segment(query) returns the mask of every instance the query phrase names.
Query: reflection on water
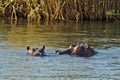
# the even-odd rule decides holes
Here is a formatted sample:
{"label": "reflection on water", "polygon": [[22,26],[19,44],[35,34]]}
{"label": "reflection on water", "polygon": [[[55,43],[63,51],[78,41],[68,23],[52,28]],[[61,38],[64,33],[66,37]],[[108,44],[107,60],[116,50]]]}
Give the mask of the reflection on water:
{"label": "reflection on water", "polygon": [[[0,80],[119,80],[120,78],[120,52],[119,54],[120,48],[120,27],[120,23],[116,23],[96,22],[83,22],[76,24],[72,22],[66,23],[62,22],[56,23],[32,23],[27,24],[27,23],[21,20],[20,22],[15,24],[13,23],[7,22],[3,20],[0,20],[0,73]],[[74,57],[67,55],[65,55],[57,56],[49,53],[55,52],[53,51],[57,49],[61,49],[63,50],[67,48],[70,44],[75,44],[79,41],[82,43],[87,42],[91,44],[95,49],[95,50],[99,53],[94,56],[89,58],[78,57]],[[29,45],[33,47],[41,47],[42,45],[46,45],[46,53],[50,56],[44,57],[34,57],[26,54],[25,46]]]}
{"label": "reflection on water", "polygon": [[[46,24],[42,25],[39,23],[30,23],[28,24],[24,22],[24,24],[16,23],[18,24],[4,24],[1,20],[0,25],[1,23],[0,30],[0,40],[2,43],[2,44],[1,43],[2,47],[10,47],[8,46],[15,47],[25,47],[26,45],[37,46],[43,45],[55,47],[66,47],[73,43],[74,44],[78,42],[79,40],[82,44],[84,42],[88,42],[89,43],[95,47],[100,47],[104,48],[105,47],[120,46],[120,27],[119,29],[120,23],[114,23],[96,22],[82,22],[78,24],[72,23],[74,22],[68,23],[60,23]],[[4,43],[10,44],[9,45],[2,46],[3,42]]]}

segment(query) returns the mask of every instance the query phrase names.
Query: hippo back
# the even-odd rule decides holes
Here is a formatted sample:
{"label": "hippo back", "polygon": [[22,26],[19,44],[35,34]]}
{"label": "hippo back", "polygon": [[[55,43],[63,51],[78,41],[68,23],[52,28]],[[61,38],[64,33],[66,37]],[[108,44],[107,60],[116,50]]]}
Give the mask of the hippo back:
{"label": "hippo back", "polygon": [[81,47],[81,49],[78,53],[77,55],[81,57],[89,57],[95,55],[96,52],[95,52],[93,48],[89,47],[86,49],[83,47]]}

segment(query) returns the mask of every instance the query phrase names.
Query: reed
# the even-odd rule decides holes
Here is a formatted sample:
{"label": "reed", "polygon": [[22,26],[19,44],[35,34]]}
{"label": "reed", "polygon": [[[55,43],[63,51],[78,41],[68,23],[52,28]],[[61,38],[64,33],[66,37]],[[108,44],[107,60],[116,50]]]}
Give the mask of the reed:
{"label": "reed", "polygon": [[[68,21],[69,20],[73,20],[77,22],[81,21],[82,20],[105,20],[110,21],[108,20],[113,20],[117,21],[120,20],[120,0],[15,0],[12,2],[16,2],[17,5],[14,5],[16,9],[16,12],[21,4],[22,5],[25,7],[20,10],[22,11],[21,15],[23,14],[25,15],[26,13],[26,16],[30,14],[30,11],[36,12],[37,13],[32,15],[36,15],[36,14],[40,16],[39,20],[47,20],[51,21],[56,20],[64,20]],[[11,8],[10,4],[11,3],[13,3],[8,0],[0,0],[1,1],[0,4],[0,13],[5,12],[3,11],[8,10],[8,8]],[[7,7],[3,7],[2,5],[4,4],[6,6],[7,4]],[[8,12],[11,13],[8,15],[11,15],[12,10]],[[7,13],[3,14],[6,16],[6,14],[9,14]],[[8,5],[9,3],[9,7]],[[14,4],[11,4],[12,5]],[[11,10],[13,9],[10,9]]]}

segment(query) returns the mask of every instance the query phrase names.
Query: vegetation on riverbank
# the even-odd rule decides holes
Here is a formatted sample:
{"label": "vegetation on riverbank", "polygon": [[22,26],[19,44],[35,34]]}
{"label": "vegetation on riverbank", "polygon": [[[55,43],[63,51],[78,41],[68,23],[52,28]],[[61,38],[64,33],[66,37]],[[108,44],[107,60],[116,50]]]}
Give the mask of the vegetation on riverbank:
{"label": "vegetation on riverbank", "polygon": [[81,20],[108,20],[106,21],[112,20],[116,21],[120,20],[120,1],[118,0],[0,0],[0,15],[1,17],[10,18],[12,20],[17,20],[19,18],[23,18],[27,19],[28,22],[44,20],[50,21],[57,20],[63,20],[67,21],[69,20],[73,20],[77,22],[79,22]]}

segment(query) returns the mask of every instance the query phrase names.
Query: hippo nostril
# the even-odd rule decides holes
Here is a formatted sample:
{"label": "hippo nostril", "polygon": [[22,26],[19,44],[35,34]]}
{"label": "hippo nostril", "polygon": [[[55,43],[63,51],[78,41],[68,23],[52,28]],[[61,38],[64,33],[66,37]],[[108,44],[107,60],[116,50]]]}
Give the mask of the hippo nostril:
{"label": "hippo nostril", "polygon": [[39,52],[42,52],[40,49]]}

